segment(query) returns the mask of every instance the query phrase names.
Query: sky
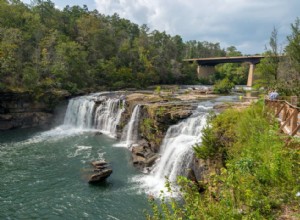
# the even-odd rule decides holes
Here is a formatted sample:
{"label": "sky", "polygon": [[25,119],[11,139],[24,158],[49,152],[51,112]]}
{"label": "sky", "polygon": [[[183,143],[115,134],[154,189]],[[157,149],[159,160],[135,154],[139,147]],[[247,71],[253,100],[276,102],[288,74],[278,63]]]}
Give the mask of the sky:
{"label": "sky", "polygon": [[[278,32],[278,42],[282,51],[287,43],[286,37],[291,33],[290,25],[295,22],[296,18],[300,16],[300,0],[85,0],[52,0],[58,8],[62,9],[67,5],[87,5],[90,11],[96,9],[101,13],[107,15],[118,13],[120,17],[125,18],[139,25],[146,24],[152,30],[166,31],[167,34],[173,35],[180,35],[184,41],[193,40],[202,41],[206,41],[215,43],[219,42],[222,48],[226,48],[230,46],[234,46],[244,54],[254,54],[264,52],[270,38],[273,29],[276,28]],[[23,0],[23,2],[30,3],[30,0]]]}

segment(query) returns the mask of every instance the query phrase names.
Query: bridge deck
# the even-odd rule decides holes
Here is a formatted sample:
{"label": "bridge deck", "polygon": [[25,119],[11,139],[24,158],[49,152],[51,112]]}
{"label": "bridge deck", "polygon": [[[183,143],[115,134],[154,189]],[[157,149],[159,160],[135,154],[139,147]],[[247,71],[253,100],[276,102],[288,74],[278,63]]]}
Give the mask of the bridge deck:
{"label": "bridge deck", "polygon": [[215,57],[203,58],[199,58],[185,59],[182,61],[191,62],[195,62],[195,61],[200,65],[215,65],[223,63],[239,63],[246,62],[255,63],[259,63],[260,59],[264,58],[264,56],[260,56],[246,56],[228,57]]}

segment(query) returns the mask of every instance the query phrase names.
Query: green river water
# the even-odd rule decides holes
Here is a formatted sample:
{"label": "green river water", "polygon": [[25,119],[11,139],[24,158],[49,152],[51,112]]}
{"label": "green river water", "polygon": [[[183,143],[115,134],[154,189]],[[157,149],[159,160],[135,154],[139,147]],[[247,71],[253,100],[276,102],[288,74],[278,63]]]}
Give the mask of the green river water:
{"label": "green river water", "polygon": [[[129,149],[113,146],[117,141],[104,135],[96,136],[90,132],[62,130],[58,129],[46,132],[42,132],[32,129],[23,129],[19,130],[0,132],[0,219],[123,219],[145,219],[143,211],[149,207],[146,195],[139,190],[139,186],[131,179],[142,174],[132,166]],[[102,159],[103,158],[110,163],[114,173],[102,185],[88,185],[87,177],[91,168],[90,161]]]}

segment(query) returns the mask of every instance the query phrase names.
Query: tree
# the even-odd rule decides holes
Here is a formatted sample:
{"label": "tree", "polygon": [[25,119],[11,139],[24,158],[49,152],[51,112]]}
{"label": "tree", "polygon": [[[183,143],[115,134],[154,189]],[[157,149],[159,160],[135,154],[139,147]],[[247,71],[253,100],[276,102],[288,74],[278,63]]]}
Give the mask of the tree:
{"label": "tree", "polygon": [[274,26],[269,42],[269,47],[271,48],[266,47],[266,51],[264,54],[265,58],[261,60],[261,61],[257,66],[256,71],[257,75],[258,73],[259,79],[257,82],[258,85],[263,86],[268,86],[276,84],[276,83],[278,79],[278,70],[280,59],[279,55],[278,40],[278,36],[277,38],[278,32],[277,30]]}
{"label": "tree", "polygon": [[83,89],[96,90],[105,86],[109,88],[142,87],[159,83],[167,84],[180,83],[193,83],[197,80],[194,67],[182,64],[182,58],[187,57],[204,57],[225,55],[225,51],[221,49],[219,43],[191,41],[185,43],[179,35],[172,36],[164,32],[156,30],[152,31],[145,25],[139,26],[126,19],[122,18],[117,14],[110,16],[101,15],[97,10],[91,11],[85,6],[67,6],[62,10],[57,9],[51,0],[33,0],[30,5],[26,4],[19,0],[0,0],[0,63],[1,89],[16,88],[26,90],[42,92],[49,89],[65,89],[72,91]]}
{"label": "tree", "polygon": [[17,87],[21,81],[21,75],[23,63],[22,62],[22,52],[21,50],[23,42],[22,33],[19,29],[15,28],[3,28],[0,38],[1,39],[0,44],[0,73],[1,81],[6,83],[8,86]]}
{"label": "tree", "polygon": [[52,71],[57,81],[62,82],[65,89],[71,89],[84,88],[91,84],[91,77],[88,75],[86,58],[88,54],[83,49],[83,47],[76,42],[70,41],[65,42],[60,42],[56,47],[56,56],[55,63],[52,69]]}
{"label": "tree", "polygon": [[298,17],[293,25],[291,23],[291,29],[292,33],[287,37],[289,43],[288,44],[285,49],[286,55],[281,61],[279,67],[278,71],[279,77],[279,81],[276,85],[281,95],[300,95],[300,21]]}
{"label": "tree", "polygon": [[300,72],[300,19],[298,18],[297,18],[294,24],[291,24],[292,34],[287,37],[289,44],[287,45],[286,50],[287,56],[291,59],[292,65],[299,74]]}
{"label": "tree", "polygon": [[[230,81],[236,85],[245,85],[247,81],[247,75],[249,67],[248,66],[250,65],[246,64],[231,63],[227,63],[225,64],[220,64],[216,66],[216,70],[217,72],[216,77],[215,75],[216,80],[222,79],[225,77],[229,79]],[[239,52],[235,46],[231,46],[226,49],[226,56],[229,57],[233,57],[242,56],[242,54],[240,51]]]}

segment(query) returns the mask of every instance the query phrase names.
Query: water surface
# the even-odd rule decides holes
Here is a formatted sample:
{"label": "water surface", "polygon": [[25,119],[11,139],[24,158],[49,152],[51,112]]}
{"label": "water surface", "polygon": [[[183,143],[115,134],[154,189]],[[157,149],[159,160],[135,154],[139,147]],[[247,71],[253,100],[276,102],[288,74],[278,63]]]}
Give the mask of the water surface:
{"label": "water surface", "polygon": [[[0,219],[123,219],[144,219],[143,210],[148,208],[147,196],[138,190],[138,185],[132,182],[132,178],[140,173],[132,166],[130,152],[125,148],[112,147],[117,141],[104,135],[97,136],[92,132],[85,132],[80,130],[65,129],[61,128],[46,132],[40,132],[35,129],[24,129],[4,132],[0,132],[0,204]],[[86,180],[91,171],[90,161],[104,159],[111,163],[113,173],[102,185],[89,185]]]}

